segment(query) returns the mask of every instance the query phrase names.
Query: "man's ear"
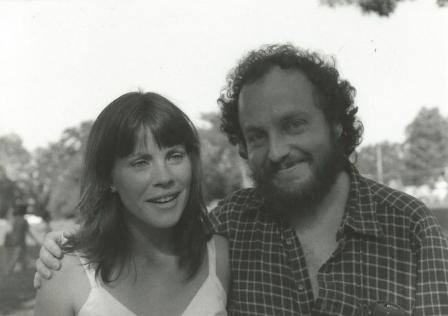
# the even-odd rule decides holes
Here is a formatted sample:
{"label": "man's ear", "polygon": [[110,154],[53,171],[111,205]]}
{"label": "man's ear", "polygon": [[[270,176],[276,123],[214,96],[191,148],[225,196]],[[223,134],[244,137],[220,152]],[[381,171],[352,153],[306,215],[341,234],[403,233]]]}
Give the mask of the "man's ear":
{"label": "man's ear", "polygon": [[335,123],[333,126],[333,130],[335,135],[336,135],[338,139],[342,136],[343,132],[343,128],[341,124],[342,123]]}
{"label": "man's ear", "polygon": [[238,146],[238,150],[239,154],[242,159],[247,160],[248,157],[247,148],[246,144],[244,142],[240,141],[237,146]]}

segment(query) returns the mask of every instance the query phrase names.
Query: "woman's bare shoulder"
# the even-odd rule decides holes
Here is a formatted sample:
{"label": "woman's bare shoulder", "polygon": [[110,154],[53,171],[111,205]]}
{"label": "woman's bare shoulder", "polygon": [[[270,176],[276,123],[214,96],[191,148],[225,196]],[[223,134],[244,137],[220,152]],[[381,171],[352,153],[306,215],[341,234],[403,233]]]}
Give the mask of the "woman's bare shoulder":
{"label": "woman's bare shoulder", "polygon": [[77,254],[71,253],[65,253],[61,261],[61,269],[54,272],[54,276],[52,279],[64,281],[70,281],[77,282],[80,278],[83,279],[85,278],[88,281],[85,271],[81,262],[80,258]]}
{"label": "woman's bare shoulder", "polygon": [[37,290],[35,311],[36,315],[67,315],[74,315],[86,300],[89,292],[90,285],[86,274],[78,256],[74,254],[65,254],[61,262],[62,264],[60,270],[54,271],[51,280],[41,280],[41,287]]}

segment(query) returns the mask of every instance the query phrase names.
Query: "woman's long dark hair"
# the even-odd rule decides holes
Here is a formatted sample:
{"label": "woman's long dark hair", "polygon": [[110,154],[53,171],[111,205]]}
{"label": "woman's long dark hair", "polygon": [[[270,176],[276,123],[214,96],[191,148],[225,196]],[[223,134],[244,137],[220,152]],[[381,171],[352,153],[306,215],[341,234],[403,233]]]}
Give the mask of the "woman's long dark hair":
{"label": "woman's long dark hair", "polygon": [[[203,259],[207,238],[202,219],[206,211],[201,188],[201,178],[200,145],[196,129],[186,115],[177,107],[161,95],[154,93],[131,92],[118,97],[102,111],[92,126],[86,146],[83,174],[81,182],[81,198],[79,204],[81,225],[76,234],[68,238],[64,250],[68,252],[76,251],[95,267],[96,276],[100,275],[104,282],[110,282],[118,278],[131,257],[131,237],[124,218],[123,206],[117,193],[111,192],[111,174],[115,159],[127,156],[133,152],[137,144],[139,132],[143,129],[149,128],[158,146],[162,148],[177,145],[184,145],[192,165],[192,177],[189,197],[181,218],[174,228],[175,244],[178,252],[180,265],[186,268],[189,278],[196,273]],[[112,272],[118,267],[118,274],[112,277]]]}

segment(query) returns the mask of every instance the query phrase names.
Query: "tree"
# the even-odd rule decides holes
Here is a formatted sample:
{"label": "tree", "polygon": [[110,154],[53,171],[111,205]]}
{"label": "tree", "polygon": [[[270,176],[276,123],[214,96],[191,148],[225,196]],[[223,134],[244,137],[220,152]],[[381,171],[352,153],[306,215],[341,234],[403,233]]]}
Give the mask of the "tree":
{"label": "tree", "polygon": [[9,208],[13,208],[19,200],[25,201],[27,198],[25,191],[32,169],[32,156],[24,147],[21,139],[18,135],[11,134],[0,137],[0,217],[4,217]]}
{"label": "tree", "polygon": [[356,164],[362,174],[383,183],[389,183],[392,181],[397,181],[402,182],[402,177],[405,172],[403,161],[404,156],[402,144],[396,143],[383,142],[378,144],[370,145],[362,147],[358,153]]}
{"label": "tree", "polygon": [[24,178],[26,178],[30,170],[30,165],[32,158],[31,154],[27,151],[23,145],[22,140],[18,135],[14,134],[11,134],[0,137],[0,165],[3,166],[4,171],[7,177],[13,181],[19,181]]}
{"label": "tree", "polygon": [[79,184],[80,178],[82,157],[89,132],[92,125],[92,121],[86,121],[75,127],[65,129],[60,138],[57,142],[51,143],[47,148],[39,148],[35,153],[35,163],[36,165],[33,180],[34,184],[32,193],[33,197],[36,202],[35,208],[38,213],[49,211],[54,217],[69,217],[74,215],[77,202],[79,198]]}
{"label": "tree", "polygon": [[405,182],[409,184],[420,185],[424,183],[433,183],[443,172],[445,167],[448,166],[448,119],[443,117],[437,108],[422,108],[413,121],[406,127],[406,140],[404,146],[404,160],[407,174]]}
{"label": "tree", "polygon": [[4,169],[1,165],[0,167],[0,218],[4,218],[6,216],[9,209],[14,207],[16,203],[20,198],[21,194],[20,190],[14,181],[8,178]]}
{"label": "tree", "polygon": [[[333,7],[340,5],[355,5],[359,7],[363,13],[372,13],[376,14],[380,16],[387,17],[391,15],[395,10],[398,3],[404,0],[320,0],[321,3],[328,6]],[[434,0],[439,7],[443,7],[448,6],[448,0]]]}
{"label": "tree", "polygon": [[243,173],[244,167],[235,147],[230,145],[225,136],[218,130],[219,122],[219,115],[215,113],[202,114],[202,119],[208,123],[209,127],[198,128],[201,141],[204,181],[204,194],[207,203],[217,199],[221,199],[228,194],[241,187],[243,179]]}

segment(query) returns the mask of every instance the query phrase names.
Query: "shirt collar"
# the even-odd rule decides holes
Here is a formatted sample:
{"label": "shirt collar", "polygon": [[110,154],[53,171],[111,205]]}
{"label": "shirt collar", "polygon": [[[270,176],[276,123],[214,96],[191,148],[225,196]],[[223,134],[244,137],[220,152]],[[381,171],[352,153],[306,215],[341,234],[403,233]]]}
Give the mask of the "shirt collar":
{"label": "shirt collar", "polygon": [[343,222],[341,227],[345,232],[345,228],[349,227],[356,232],[359,233],[376,237],[384,237],[384,233],[378,222],[376,213],[377,205],[373,198],[370,187],[365,178],[361,176],[355,166],[350,165],[348,169],[350,180],[350,189]]}

